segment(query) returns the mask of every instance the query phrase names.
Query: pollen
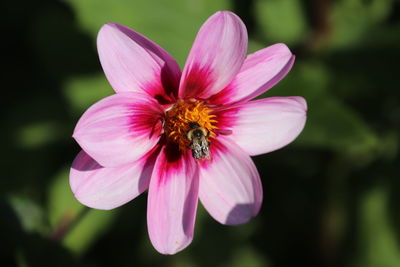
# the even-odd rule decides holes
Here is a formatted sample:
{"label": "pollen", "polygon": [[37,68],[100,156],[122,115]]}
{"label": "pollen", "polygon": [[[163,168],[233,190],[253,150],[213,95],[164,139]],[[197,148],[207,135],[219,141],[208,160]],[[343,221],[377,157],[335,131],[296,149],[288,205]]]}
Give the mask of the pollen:
{"label": "pollen", "polygon": [[166,112],[165,119],[164,128],[167,139],[172,142],[178,144],[180,149],[183,150],[187,149],[190,145],[190,142],[187,138],[187,134],[190,129],[190,123],[196,122],[200,127],[205,128],[208,133],[208,138],[213,138],[217,135],[215,135],[214,130],[218,128],[214,125],[217,124],[216,115],[212,114],[212,109],[206,106],[203,102],[195,100],[178,100],[178,102],[172,106],[173,107]]}

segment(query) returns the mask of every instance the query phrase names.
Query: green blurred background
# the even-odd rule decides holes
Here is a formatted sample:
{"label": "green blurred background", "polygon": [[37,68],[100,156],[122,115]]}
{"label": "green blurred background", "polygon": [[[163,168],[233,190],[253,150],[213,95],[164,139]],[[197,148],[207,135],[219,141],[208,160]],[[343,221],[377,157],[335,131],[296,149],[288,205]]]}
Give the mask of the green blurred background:
{"label": "green blurred background", "polygon": [[[6,69],[2,79],[1,136],[0,261],[1,266],[265,266],[317,266],[400,267],[400,188],[399,172],[400,108],[399,68],[400,56],[400,2],[392,0],[308,0],[159,0],[73,0],[57,1],[43,0],[39,1],[2,1],[2,44],[6,46],[2,54],[2,64]],[[278,151],[254,158],[262,178],[265,196],[261,213],[247,224],[235,227],[219,225],[199,206],[194,242],[185,251],[173,256],[162,256],[151,247],[146,228],[146,193],[124,206],[111,211],[101,211],[85,208],[74,199],[68,184],[69,167],[79,148],[71,137],[74,126],[82,113],[92,104],[113,92],[103,73],[96,54],[95,39],[100,26],[107,22],[118,22],[139,31],[169,51],[182,66],[199,27],[213,12],[224,9],[232,10],[244,20],[249,32],[249,53],[280,41],[286,43],[297,56],[294,67],[287,77],[265,95],[303,95],[309,103],[308,121],[302,134],[294,143]]]}

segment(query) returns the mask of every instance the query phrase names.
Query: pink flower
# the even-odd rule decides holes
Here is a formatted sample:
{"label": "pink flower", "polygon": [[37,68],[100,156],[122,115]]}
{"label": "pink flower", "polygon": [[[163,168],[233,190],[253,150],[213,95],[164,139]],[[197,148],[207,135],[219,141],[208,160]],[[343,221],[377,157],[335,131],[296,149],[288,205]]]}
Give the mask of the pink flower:
{"label": "pink flower", "polygon": [[229,11],[221,11],[210,17],[201,28],[195,40],[182,73],[175,60],[159,46],[138,33],[122,25],[111,23],[104,25],[99,32],[97,42],[100,60],[105,73],[116,94],[105,98],[91,106],[81,117],[72,135],[83,149],[73,162],[70,175],[70,184],[75,197],[86,206],[98,209],[113,209],[131,200],[148,189],[147,219],[149,236],[154,247],[162,254],[174,254],[188,246],[192,240],[198,199],[214,219],[223,224],[234,225],[245,223],[259,212],[263,197],[261,181],[256,168],[250,157],[279,149],[294,140],[303,129],[306,119],[306,101],[301,97],[273,97],[250,101],[272,87],[288,73],[294,62],[294,56],[285,44],[275,44],[246,57],[247,45],[247,31],[241,19]]}

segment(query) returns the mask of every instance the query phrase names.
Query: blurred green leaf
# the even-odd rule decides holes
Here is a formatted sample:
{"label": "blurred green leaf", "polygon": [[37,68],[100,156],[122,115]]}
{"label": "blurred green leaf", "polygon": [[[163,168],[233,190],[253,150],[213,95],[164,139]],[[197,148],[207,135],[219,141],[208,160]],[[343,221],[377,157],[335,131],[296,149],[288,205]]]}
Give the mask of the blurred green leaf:
{"label": "blurred green leaf", "polygon": [[28,267],[31,265],[29,265],[25,256],[21,250],[22,249],[18,249],[15,253],[16,262],[18,267]]}
{"label": "blurred green leaf", "polygon": [[286,78],[277,87],[266,93],[263,97],[271,94],[286,95],[299,95],[304,97],[307,101],[308,105],[307,120],[305,128],[297,141],[297,144],[308,147],[328,148],[341,153],[346,153],[359,156],[364,155],[368,156],[377,150],[378,140],[375,134],[355,111],[350,107],[341,102],[329,89],[334,89],[334,85],[331,85],[332,80],[330,71],[322,64],[317,62],[298,62]]}
{"label": "blurred green leaf", "polygon": [[48,207],[48,215],[53,231],[52,238],[57,239],[62,239],[65,246],[75,253],[79,254],[84,252],[90,245],[93,242],[100,237],[101,233],[107,229],[117,213],[114,211],[103,211],[86,208],[75,199],[69,185],[69,173],[68,169],[63,169],[55,178],[49,188]]}
{"label": "blurred green leaf", "polygon": [[284,42],[290,44],[294,44],[298,43],[304,39],[308,30],[306,23],[303,7],[299,0],[258,0],[256,3],[256,13],[259,19],[258,21],[261,27],[261,29],[265,37],[274,42]]}
{"label": "blurred green leaf", "polygon": [[329,46],[331,47],[338,48],[357,44],[362,45],[365,36],[370,32],[372,27],[381,22],[389,16],[392,4],[392,0],[373,0],[369,1],[357,0],[348,0],[344,1],[338,1],[334,3],[331,15],[330,22],[332,26],[332,34],[330,37],[330,41]]}
{"label": "blurred green leaf", "polygon": [[264,261],[265,260],[262,255],[258,254],[256,250],[255,250],[248,244],[244,245],[236,251],[235,252],[233,257],[231,261],[231,263],[225,265],[225,266],[236,267],[246,266],[247,267],[267,267],[271,265]]}
{"label": "blurred green leaf", "polygon": [[70,188],[69,183],[69,169],[63,168],[55,177],[52,182],[49,186],[48,199],[48,213],[50,225],[54,229],[61,224],[63,220],[67,221],[71,221],[75,219],[84,208],[74,197]]}
{"label": "blurred green leaf", "polygon": [[46,228],[44,216],[44,212],[41,206],[40,206],[32,199],[26,195],[20,194],[18,195],[11,195],[7,198],[10,204],[17,216],[21,224],[23,229],[27,232],[34,232],[45,233],[47,229]]}
{"label": "blurred green leaf", "polygon": [[361,257],[357,257],[356,260],[355,265],[361,267],[373,267],[377,266],[390,267],[400,266],[400,247],[396,239],[396,236],[394,230],[391,226],[389,219],[388,208],[388,194],[387,189],[383,186],[377,187],[366,193],[361,202],[360,218],[360,235],[359,244]]}
{"label": "blurred green leaf", "polygon": [[68,80],[65,84],[63,92],[67,100],[73,115],[77,116],[81,114],[91,105],[103,98],[110,95],[114,94],[113,90],[107,81],[104,74],[100,73],[102,74],[80,77],[73,78]]}
{"label": "blurred green leaf", "polygon": [[154,41],[169,52],[182,65],[187,56],[189,50],[196,34],[202,23],[211,15],[219,10],[229,9],[230,5],[228,0],[177,0],[173,1],[139,0],[133,1],[125,0],[105,1],[87,0],[83,1],[77,0],[69,0],[69,2],[75,10],[82,27],[95,36],[102,25],[108,22],[114,22],[123,24],[143,34],[147,37]]}
{"label": "blurred green leaf", "polygon": [[191,267],[202,266],[198,263],[196,264],[193,260],[192,258],[183,256],[181,255],[176,255],[178,256],[174,256],[174,266],[177,267]]}
{"label": "blurred green leaf", "polygon": [[256,41],[257,40],[249,39],[248,46],[248,54],[250,54],[262,49],[268,46],[268,44]]}
{"label": "blurred green leaf", "polygon": [[373,152],[377,145],[377,138],[368,127],[353,110],[331,96],[319,101],[309,103],[308,122],[300,140],[299,141],[305,145],[309,146],[324,147],[332,148],[338,152],[346,152],[358,155],[368,152]]}
{"label": "blurred green leaf", "polygon": [[65,129],[65,125],[52,121],[47,121],[43,122],[36,122],[29,124],[23,126],[17,134],[16,139],[19,146],[23,148],[35,148],[52,143],[52,142],[57,141],[64,137]]}
{"label": "blurred green leaf", "polygon": [[95,240],[99,238],[110,226],[114,220],[118,212],[115,210],[110,210],[104,211],[100,210],[90,209],[79,221],[66,236],[63,241],[66,247],[68,247],[73,253],[81,254],[85,252]]}

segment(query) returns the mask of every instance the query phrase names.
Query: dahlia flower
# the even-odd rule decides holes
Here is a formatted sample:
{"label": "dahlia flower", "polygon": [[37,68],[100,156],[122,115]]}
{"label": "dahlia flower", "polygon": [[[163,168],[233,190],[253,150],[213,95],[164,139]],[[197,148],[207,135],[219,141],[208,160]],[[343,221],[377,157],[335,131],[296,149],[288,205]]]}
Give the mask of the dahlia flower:
{"label": "dahlia flower", "polygon": [[250,157],[279,149],[294,140],[303,129],[306,119],[306,101],[301,97],[273,97],[249,101],[272,87],[285,76],[292,67],[295,58],[285,44],[275,44],[247,56],[247,32],[245,26],[238,16],[228,11],[220,11],[213,15],[202,25],[192,47],[182,72],[174,59],[163,49],[142,35],[122,25],[111,23],[105,24],[98,33],[97,46],[102,67],[109,82],[116,93],[92,105],[82,116],[76,126],[73,136],[82,149],[73,162],[70,174],[70,185],[77,200],[86,206],[98,209],[113,209],[131,200],[148,189],[147,221],[149,237],[155,249],[164,254],[174,254],[188,246],[192,242],[198,199],[213,218],[222,224],[235,225],[245,223],[259,212],[263,196],[261,181],[257,170]]}

